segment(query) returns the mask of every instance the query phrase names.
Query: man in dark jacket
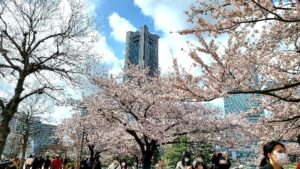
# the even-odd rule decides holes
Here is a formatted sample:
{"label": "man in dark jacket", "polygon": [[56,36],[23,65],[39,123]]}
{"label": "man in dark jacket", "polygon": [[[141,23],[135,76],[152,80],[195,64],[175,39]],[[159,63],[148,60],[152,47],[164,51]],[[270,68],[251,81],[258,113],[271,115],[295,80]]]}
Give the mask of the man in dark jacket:
{"label": "man in dark jacket", "polygon": [[88,162],[87,158],[85,158],[81,160],[80,165],[80,169],[88,169],[88,164],[87,160]]}
{"label": "man in dark jacket", "polygon": [[46,156],[46,160],[44,162],[44,169],[49,169],[51,164],[50,156],[48,156],[50,155]]}

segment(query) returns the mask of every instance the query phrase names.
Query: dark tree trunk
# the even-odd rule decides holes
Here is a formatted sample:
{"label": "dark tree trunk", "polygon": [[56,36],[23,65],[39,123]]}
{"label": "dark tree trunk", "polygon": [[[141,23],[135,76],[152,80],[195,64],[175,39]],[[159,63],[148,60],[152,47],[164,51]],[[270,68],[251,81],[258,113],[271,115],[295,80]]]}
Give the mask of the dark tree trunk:
{"label": "dark tree trunk", "polygon": [[154,152],[157,147],[156,143],[154,140],[153,142],[146,146],[146,150],[144,154],[143,155],[143,169],[151,169],[152,159],[154,155]]}
{"label": "dark tree trunk", "polygon": [[90,169],[92,168],[94,161],[94,152],[95,154],[94,149],[95,146],[90,144],[89,146],[88,144],[88,146],[90,153],[90,157],[89,164],[88,165]]}
{"label": "dark tree trunk", "polygon": [[151,154],[147,154],[147,152],[144,156],[143,163],[143,169],[151,169],[151,162],[152,158]]}
{"label": "dark tree trunk", "polygon": [[6,104],[6,106],[3,105],[1,114],[2,118],[0,122],[0,157],[2,156],[5,145],[6,144],[7,138],[10,132],[9,124],[13,117],[17,111],[19,104],[21,100],[20,98],[23,91],[23,86],[25,79],[26,76],[22,75],[20,75],[20,77],[16,86],[14,95],[10,101]]}
{"label": "dark tree trunk", "polygon": [[[0,156],[1,156],[4,150],[5,145],[7,140],[7,138],[10,132],[9,123],[11,119],[11,117],[7,116],[3,116],[3,119],[1,119],[0,124]],[[5,110],[3,110],[2,115],[3,115],[7,114]]]}

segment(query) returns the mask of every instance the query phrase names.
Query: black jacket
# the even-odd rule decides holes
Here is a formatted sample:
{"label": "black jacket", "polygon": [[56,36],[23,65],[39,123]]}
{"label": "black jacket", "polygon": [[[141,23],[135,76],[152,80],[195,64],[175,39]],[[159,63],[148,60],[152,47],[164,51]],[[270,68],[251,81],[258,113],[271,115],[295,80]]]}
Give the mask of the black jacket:
{"label": "black jacket", "polygon": [[[269,163],[268,164],[260,168],[261,169],[274,169],[272,165]],[[283,169],[282,166],[281,168]]]}

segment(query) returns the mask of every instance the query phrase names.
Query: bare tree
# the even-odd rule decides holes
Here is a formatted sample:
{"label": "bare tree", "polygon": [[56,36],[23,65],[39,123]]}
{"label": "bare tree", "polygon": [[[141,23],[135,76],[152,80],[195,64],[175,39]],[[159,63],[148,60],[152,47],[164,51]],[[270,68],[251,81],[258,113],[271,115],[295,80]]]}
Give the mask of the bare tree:
{"label": "bare tree", "polygon": [[76,75],[85,71],[83,64],[87,57],[92,56],[92,44],[97,34],[94,32],[91,15],[88,12],[84,1],[80,0],[17,0],[2,0],[0,3],[0,73],[1,83],[7,84],[9,90],[6,90],[5,95],[0,95],[0,155],[1,155],[9,133],[10,133],[9,123],[14,116],[18,109],[19,104],[25,99],[36,94],[45,94],[53,98],[53,93],[63,90],[62,85],[56,81],[70,82],[74,82]]}
{"label": "bare tree", "polygon": [[51,111],[50,106],[46,104],[45,100],[46,99],[39,96],[32,97],[34,98],[24,100],[20,106],[20,111],[14,116],[17,120],[19,125],[18,130],[20,132],[18,132],[21,137],[21,151],[22,155],[21,160],[21,167],[24,162],[28,144],[30,141],[30,139],[34,137],[40,133],[40,131],[35,124],[40,121],[41,117],[40,116],[44,114],[52,112]]}

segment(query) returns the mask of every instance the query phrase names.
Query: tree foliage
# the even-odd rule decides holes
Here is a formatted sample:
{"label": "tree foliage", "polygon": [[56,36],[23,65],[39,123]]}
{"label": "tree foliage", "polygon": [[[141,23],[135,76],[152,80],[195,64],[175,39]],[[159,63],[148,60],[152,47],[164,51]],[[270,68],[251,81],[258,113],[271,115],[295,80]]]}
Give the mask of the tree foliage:
{"label": "tree foliage", "polygon": [[40,94],[44,94],[55,99],[55,94],[63,90],[63,87],[69,82],[75,82],[76,75],[85,71],[84,64],[84,60],[92,55],[93,42],[97,34],[93,30],[93,24],[91,16],[87,11],[86,1],[78,0],[2,0],[0,4],[0,74],[1,82],[5,87],[6,92],[0,96],[0,108],[1,112],[0,125],[0,155],[2,154],[3,148],[10,130],[9,123],[17,111],[20,103],[27,98],[33,95]]}
{"label": "tree foliage", "polygon": [[299,1],[294,0],[286,1],[281,0],[277,1],[268,0],[262,1],[254,0],[238,1],[240,0],[210,1],[206,1],[202,0],[194,4],[187,13],[189,22],[193,24],[193,28],[179,32],[184,35],[193,35],[198,39],[197,43],[189,43],[191,49],[188,53],[193,60],[196,66],[201,68],[202,73],[197,75],[192,75],[187,72],[180,71],[175,61],[175,68],[177,72],[177,82],[176,87],[181,89],[187,93],[191,98],[198,100],[211,100],[232,95],[241,94],[255,95],[254,99],[262,105],[258,108],[253,108],[248,114],[254,114],[266,109],[271,116],[260,120],[256,128],[251,124],[246,124],[245,128],[249,126],[249,132],[259,139],[265,141],[273,139],[296,141],[296,136],[300,134],[300,121],[299,110],[300,102],[299,87],[300,83],[299,68],[299,47],[300,5]]}

